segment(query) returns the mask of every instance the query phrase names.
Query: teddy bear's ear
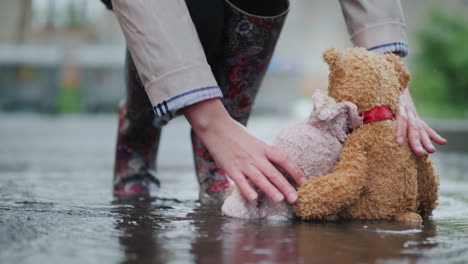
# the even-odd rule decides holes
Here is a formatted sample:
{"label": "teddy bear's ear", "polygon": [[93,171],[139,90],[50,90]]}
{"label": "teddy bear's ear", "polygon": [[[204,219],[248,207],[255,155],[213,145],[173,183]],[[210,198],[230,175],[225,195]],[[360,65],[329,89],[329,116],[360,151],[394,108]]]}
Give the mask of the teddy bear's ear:
{"label": "teddy bear's ear", "polygon": [[335,63],[337,59],[340,54],[340,51],[334,48],[330,48],[326,50],[325,50],[322,56],[324,60],[329,66],[333,66]]}
{"label": "teddy bear's ear", "polygon": [[400,91],[402,91],[407,88],[410,79],[410,75],[406,67],[399,56],[392,54],[387,54],[386,57],[389,62],[393,63],[395,69],[398,75],[398,77],[400,85]]}

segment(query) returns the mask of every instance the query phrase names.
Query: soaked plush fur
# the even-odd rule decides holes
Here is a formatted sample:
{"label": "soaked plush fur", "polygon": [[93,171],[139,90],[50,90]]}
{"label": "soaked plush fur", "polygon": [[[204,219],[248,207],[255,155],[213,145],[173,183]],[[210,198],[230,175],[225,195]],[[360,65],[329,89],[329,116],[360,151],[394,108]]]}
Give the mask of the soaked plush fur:
{"label": "soaked plush fur", "polygon": [[[421,221],[421,216],[428,216],[437,205],[438,177],[426,155],[418,158],[411,150],[409,144],[399,146],[396,142],[396,121],[387,120],[370,123],[356,129],[347,137],[338,163],[331,174],[310,179],[298,189],[299,198],[294,207],[295,214],[302,219],[324,219],[335,214],[342,218],[353,219],[396,219],[400,221]],[[398,106],[400,93],[408,86],[409,74],[398,56],[387,54],[378,54],[369,52],[361,48],[353,48],[341,52],[334,49],[326,50],[323,56],[330,68],[329,83],[329,95],[339,101],[349,101],[357,105],[359,113],[383,105],[388,106],[396,113]]]}
{"label": "soaked plush fur", "polygon": [[[300,166],[307,178],[309,178],[330,173],[338,160],[346,134],[351,129],[358,127],[362,124],[362,118],[358,117],[357,106],[348,102],[343,102],[337,103],[331,98],[318,92],[313,96],[314,108],[308,119],[293,123],[285,127],[277,136],[274,141],[274,145],[289,155]],[[222,213],[228,216],[242,218],[262,218],[272,216],[276,216],[293,217],[293,210],[288,202],[276,203],[258,189],[259,197],[256,201],[250,201],[244,198],[237,187],[233,186],[222,207]],[[289,179],[292,184],[293,179]]]}

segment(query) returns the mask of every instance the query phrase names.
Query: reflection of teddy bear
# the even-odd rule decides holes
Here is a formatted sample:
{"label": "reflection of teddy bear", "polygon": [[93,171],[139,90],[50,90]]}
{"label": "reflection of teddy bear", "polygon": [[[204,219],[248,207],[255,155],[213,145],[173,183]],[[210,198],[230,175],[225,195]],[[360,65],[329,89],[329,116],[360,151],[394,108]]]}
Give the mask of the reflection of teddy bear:
{"label": "reflection of teddy bear", "polygon": [[420,225],[416,222],[407,222],[404,224],[398,222],[384,221],[365,220],[362,221],[305,222],[297,223],[292,231],[297,251],[296,255],[302,260],[300,263],[417,263],[428,262],[425,255],[421,252],[426,252],[433,248],[439,247],[436,237],[437,237],[436,225],[431,221],[424,221],[424,225]]}
{"label": "reflection of teddy bear", "polygon": [[396,142],[396,123],[393,119],[394,113],[398,112],[399,96],[407,86],[410,77],[400,58],[392,54],[379,54],[369,52],[362,48],[355,48],[342,51],[331,49],[324,52],[323,57],[330,67],[329,84],[329,95],[339,101],[348,101],[357,105],[359,111],[364,118],[364,125],[348,135],[342,150],[339,161],[331,174],[310,179],[298,189],[299,198],[294,207],[295,212],[301,219],[322,219],[335,214],[342,218],[365,219],[374,219],[421,220],[421,215],[428,216],[437,205],[438,177],[426,155],[419,157],[413,154],[408,144],[400,146]]}
{"label": "reflection of teddy bear", "polygon": [[[358,116],[357,107],[349,102],[343,102],[337,103],[331,98],[318,92],[313,95],[314,108],[308,120],[299,121],[286,127],[279,133],[274,142],[275,146],[282,150],[295,160],[303,171],[307,178],[323,175],[331,172],[337,161],[342,148],[342,144],[348,131],[361,125],[363,120]],[[291,206],[286,202],[276,203],[268,197],[263,192],[259,192],[259,198],[255,201],[251,202],[244,198],[236,187],[231,188],[222,207],[223,214],[229,216],[243,218],[262,218],[275,215],[279,215],[287,217],[293,217],[293,212]]]}

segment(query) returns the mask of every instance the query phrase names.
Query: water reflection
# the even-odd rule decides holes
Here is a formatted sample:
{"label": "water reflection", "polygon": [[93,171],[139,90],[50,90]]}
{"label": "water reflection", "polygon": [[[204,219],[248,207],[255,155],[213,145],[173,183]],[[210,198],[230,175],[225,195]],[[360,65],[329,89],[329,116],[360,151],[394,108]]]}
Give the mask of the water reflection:
{"label": "water reflection", "polygon": [[[120,231],[118,239],[125,256],[123,263],[163,263],[176,261],[200,263],[359,263],[371,263],[386,260],[403,260],[413,263],[423,260],[425,251],[438,246],[436,238],[437,234],[435,224],[428,219],[421,225],[409,225],[388,221],[307,222],[291,221],[280,218],[250,221],[221,217],[217,208],[193,206],[185,217],[172,217],[167,213],[174,209],[169,206],[162,206],[154,201],[137,201],[121,203],[113,210],[116,215],[115,228]],[[171,235],[173,229],[177,229],[177,235]],[[189,243],[190,247],[185,247],[184,243]]]}
{"label": "water reflection", "polygon": [[[413,263],[422,257],[422,249],[436,247],[437,243],[433,239],[436,235],[436,228],[432,221],[425,221],[422,226],[410,226],[399,223],[382,221],[354,221],[352,222],[310,223],[301,222],[297,225],[295,230],[298,243],[298,250],[302,262],[307,263],[372,263],[384,260],[393,260],[404,259]],[[413,249],[419,249],[414,252]]]}
{"label": "water reflection", "polygon": [[168,221],[151,213],[156,207],[152,204],[151,200],[131,200],[127,201],[116,201],[113,203],[120,206],[114,208],[113,211],[117,216],[115,222],[115,229],[121,231],[118,236],[118,240],[125,255],[125,260],[120,263],[124,264],[143,263],[158,263],[164,260],[163,250],[158,242],[156,230],[161,227],[161,224]]}
{"label": "water reflection", "polygon": [[226,218],[219,215],[219,209],[215,209],[201,208],[189,216],[194,219],[197,235],[192,245],[192,252],[196,257],[196,263],[295,263],[297,258],[297,246],[294,237],[294,224],[287,221],[268,221],[264,220],[248,221],[237,219]]}

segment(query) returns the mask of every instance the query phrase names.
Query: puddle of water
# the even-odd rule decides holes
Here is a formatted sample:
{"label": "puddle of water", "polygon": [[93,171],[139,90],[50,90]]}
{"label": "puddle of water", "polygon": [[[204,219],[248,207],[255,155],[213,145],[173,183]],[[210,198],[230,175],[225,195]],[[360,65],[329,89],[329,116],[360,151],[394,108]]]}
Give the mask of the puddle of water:
{"label": "puddle of water", "polygon": [[[52,134],[56,138],[47,143],[40,135],[40,140],[34,140],[34,133],[30,132],[25,140],[21,141],[23,134],[17,132],[10,126],[7,132],[0,130],[0,171],[0,263],[216,263],[440,263],[468,263],[468,257],[468,154],[454,153],[437,153],[433,157],[442,179],[440,205],[435,212],[432,220],[427,220],[420,226],[409,226],[389,221],[303,222],[276,218],[263,220],[247,221],[222,217],[217,208],[200,207],[196,200],[198,192],[193,170],[185,168],[167,167],[159,171],[162,187],[155,199],[128,203],[113,201],[111,196],[112,148],[113,138],[109,138],[107,133],[114,133],[113,120],[104,119],[105,125],[99,120],[88,126],[103,127],[103,131],[97,131],[92,143],[82,143],[92,136],[71,129],[66,133],[62,133],[69,124],[47,127],[39,127],[38,132]],[[44,152],[44,145],[48,145],[50,152]],[[74,142],[66,141],[67,137],[73,138]],[[75,149],[81,145],[80,153]]]}

